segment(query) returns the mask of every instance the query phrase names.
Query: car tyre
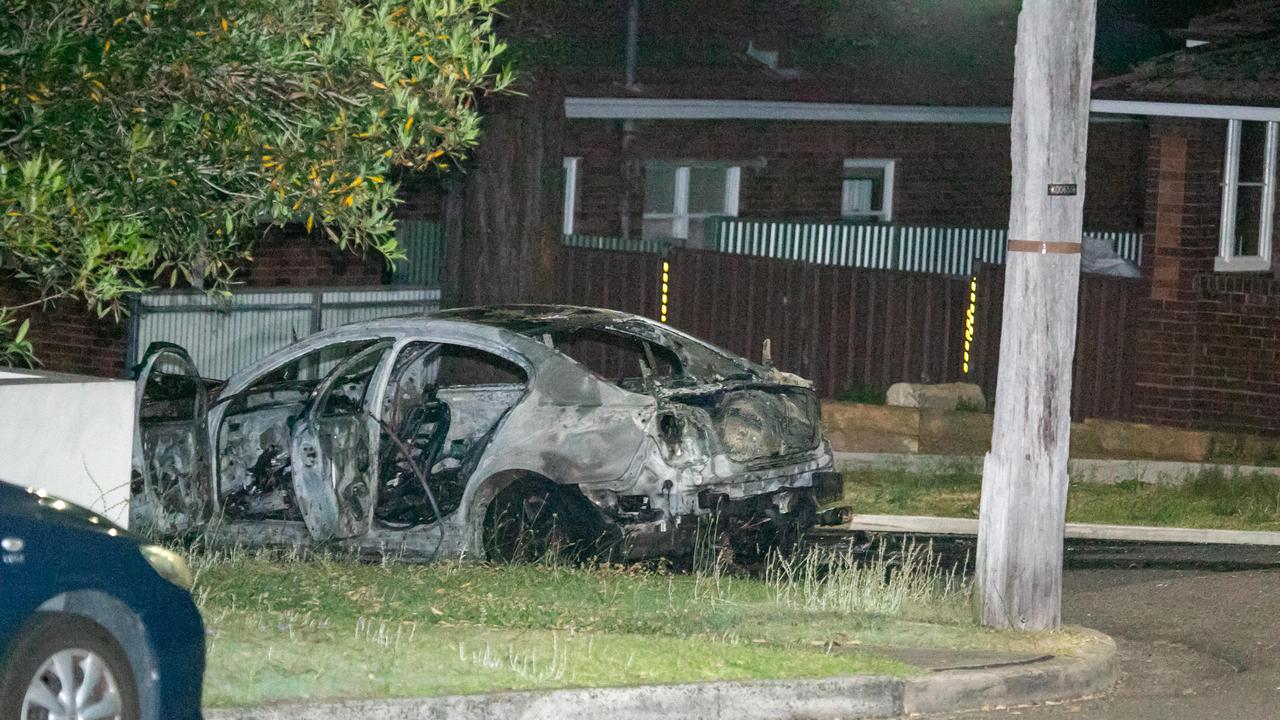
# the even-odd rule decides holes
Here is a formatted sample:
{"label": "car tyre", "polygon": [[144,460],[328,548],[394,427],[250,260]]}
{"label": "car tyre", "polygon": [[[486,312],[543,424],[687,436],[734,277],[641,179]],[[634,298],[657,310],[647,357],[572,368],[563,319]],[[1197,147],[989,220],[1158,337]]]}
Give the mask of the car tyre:
{"label": "car tyre", "polygon": [[545,484],[531,481],[518,481],[499,493],[490,504],[485,516],[484,543],[486,558],[493,563],[535,562],[564,554],[573,545],[566,529],[566,507],[558,490]]}
{"label": "car tyre", "polygon": [[19,720],[45,720],[50,717],[86,717],[104,720],[140,720],[140,705],[133,671],[125,654],[108,631],[86,618],[72,614],[41,612],[29,620],[11,647],[0,684],[0,718]]}

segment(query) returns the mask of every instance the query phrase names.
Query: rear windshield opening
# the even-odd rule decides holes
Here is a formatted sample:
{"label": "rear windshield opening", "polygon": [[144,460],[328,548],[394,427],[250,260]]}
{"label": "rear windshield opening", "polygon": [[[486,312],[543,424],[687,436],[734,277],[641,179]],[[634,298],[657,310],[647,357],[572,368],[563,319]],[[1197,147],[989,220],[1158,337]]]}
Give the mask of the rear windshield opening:
{"label": "rear windshield opening", "polygon": [[670,349],[632,336],[595,328],[580,328],[551,335],[551,340],[556,349],[580,363],[601,377],[630,390],[642,389],[644,384],[642,366],[649,369],[653,378],[660,380],[678,378],[684,375],[680,361]]}

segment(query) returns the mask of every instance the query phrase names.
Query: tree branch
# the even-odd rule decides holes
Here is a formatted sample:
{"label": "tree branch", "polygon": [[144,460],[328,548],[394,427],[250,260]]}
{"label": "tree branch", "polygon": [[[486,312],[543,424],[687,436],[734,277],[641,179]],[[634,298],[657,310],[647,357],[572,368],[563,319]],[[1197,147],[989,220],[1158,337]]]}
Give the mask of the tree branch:
{"label": "tree branch", "polygon": [[31,126],[28,125],[14,135],[0,143],[0,147],[6,147],[19,141],[27,135],[31,131]]}
{"label": "tree branch", "polygon": [[70,296],[69,291],[64,291],[50,296],[40,298],[36,300],[17,305],[1,306],[4,310],[13,311],[21,310],[50,302]]}

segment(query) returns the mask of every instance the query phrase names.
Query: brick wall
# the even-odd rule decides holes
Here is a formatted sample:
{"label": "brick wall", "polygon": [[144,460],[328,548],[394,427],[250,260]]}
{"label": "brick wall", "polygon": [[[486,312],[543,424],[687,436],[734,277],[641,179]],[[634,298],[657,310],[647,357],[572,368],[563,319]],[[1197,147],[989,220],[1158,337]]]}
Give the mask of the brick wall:
{"label": "brick wall", "polygon": [[1246,432],[1280,433],[1280,290],[1280,282],[1271,274],[1214,273],[1213,266],[1218,247],[1222,165],[1226,132],[1226,121],[1153,120],[1148,158],[1147,211],[1144,266],[1151,268],[1146,299],[1136,333],[1139,371],[1135,390],[1134,419],[1157,423]]}
{"label": "brick wall", "polygon": [[251,287],[345,287],[379,285],[383,283],[385,263],[375,252],[362,255],[342,250],[319,232],[309,236],[292,226],[282,231],[271,231],[257,245],[253,262],[246,265],[236,279]]}
{"label": "brick wall", "polygon": [[[633,233],[638,234],[643,198],[643,162],[649,159],[731,161],[742,165],[740,215],[747,218],[829,220],[839,218],[843,160],[847,158],[895,159],[894,220],[900,223],[1000,227],[1007,225],[1010,186],[1008,125],[952,125],[746,121],[663,121],[637,122],[624,159],[622,123],[593,120],[568,121],[564,154],[581,157],[576,231],[586,234],[617,235],[621,230],[621,196],[630,192]],[[1098,230],[1133,230],[1141,227],[1143,201],[1142,183],[1145,164],[1145,127],[1139,122],[1102,122],[1091,126],[1085,227]]]}
{"label": "brick wall", "polygon": [[[82,374],[111,377],[122,377],[126,345],[126,331],[124,322],[116,322],[109,316],[100,319],[82,303],[64,300],[53,308],[46,310],[38,308],[19,312],[18,317],[31,320],[30,338],[43,369]],[[32,299],[21,286],[0,279],[0,305],[10,306],[27,302]]]}

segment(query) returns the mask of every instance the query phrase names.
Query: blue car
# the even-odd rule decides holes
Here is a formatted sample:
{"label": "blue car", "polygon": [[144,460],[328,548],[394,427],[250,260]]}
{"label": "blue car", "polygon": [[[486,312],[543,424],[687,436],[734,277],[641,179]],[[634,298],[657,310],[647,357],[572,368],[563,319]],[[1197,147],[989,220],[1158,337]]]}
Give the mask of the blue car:
{"label": "blue car", "polygon": [[189,592],[193,578],[182,557],[131,534],[91,512],[45,493],[0,482],[0,718],[7,720],[199,720],[205,655],[203,623]]}

